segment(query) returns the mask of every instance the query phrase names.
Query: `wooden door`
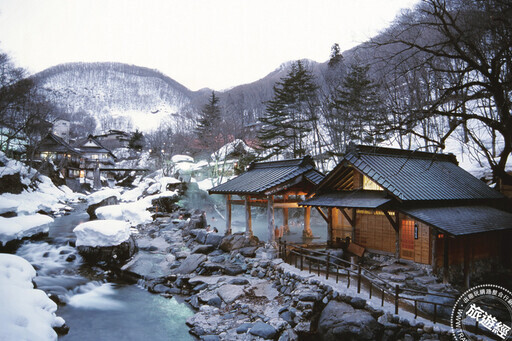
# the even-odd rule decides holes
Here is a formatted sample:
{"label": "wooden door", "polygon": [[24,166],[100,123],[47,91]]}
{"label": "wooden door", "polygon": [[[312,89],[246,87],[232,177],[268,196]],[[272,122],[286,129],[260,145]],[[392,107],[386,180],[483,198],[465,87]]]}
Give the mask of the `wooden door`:
{"label": "wooden door", "polygon": [[401,220],[400,241],[400,253],[401,258],[410,260],[414,260],[414,220],[409,220],[403,219],[405,220]]}

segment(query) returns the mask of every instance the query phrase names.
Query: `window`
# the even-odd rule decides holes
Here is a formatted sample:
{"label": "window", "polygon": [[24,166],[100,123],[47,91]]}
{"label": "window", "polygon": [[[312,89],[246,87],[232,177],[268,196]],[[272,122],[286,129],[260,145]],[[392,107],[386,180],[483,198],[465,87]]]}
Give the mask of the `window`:
{"label": "window", "polygon": [[384,189],[381,187],[371,179],[368,177],[364,175],[363,176],[363,189],[366,190],[377,190],[381,191]]}

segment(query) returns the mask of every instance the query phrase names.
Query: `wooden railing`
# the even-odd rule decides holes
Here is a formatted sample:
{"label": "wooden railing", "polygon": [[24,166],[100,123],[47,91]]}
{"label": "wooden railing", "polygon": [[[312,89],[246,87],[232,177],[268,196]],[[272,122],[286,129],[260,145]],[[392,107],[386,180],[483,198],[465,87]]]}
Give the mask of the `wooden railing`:
{"label": "wooden railing", "polygon": [[[369,298],[371,299],[375,294],[380,295],[381,305],[383,307],[386,300],[394,305],[394,313],[398,314],[400,308],[414,311],[414,318],[420,316],[431,320],[436,324],[439,320],[438,307],[445,307],[452,308],[454,304],[449,304],[429,301],[424,299],[416,298],[404,295],[408,292],[412,295],[427,295],[453,299],[455,301],[456,297],[452,295],[425,292],[406,288],[400,288],[398,284],[393,285],[359,264],[352,263],[338,257],[334,256],[329,252],[309,249],[292,244],[279,240],[279,255],[285,262],[302,270],[307,269],[311,273],[315,273],[319,276],[325,275],[325,279],[334,278],[338,284],[341,278],[346,276],[347,286],[348,289],[352,285],[357,285],[357,293],[360,294],[362,284],[368,286]],[[424,312],[419,313],[418,303],[432,304],[434,309],[432,316]]]}

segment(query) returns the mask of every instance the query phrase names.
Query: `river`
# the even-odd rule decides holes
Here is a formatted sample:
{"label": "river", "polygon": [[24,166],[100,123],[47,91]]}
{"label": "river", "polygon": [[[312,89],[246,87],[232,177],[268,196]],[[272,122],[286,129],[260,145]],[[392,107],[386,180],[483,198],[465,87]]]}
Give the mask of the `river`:
{"label": "river", "polygon": [[83,263],[75,248],[69,244],[76,239],[72,231],[77,224],[88,220],[85,204],[75,205],[75,210],[68,215],[56,218],[50,227],[49,236],[42,241],[27,241],[17,250],[16,254],[28,260],[35,268],[38,274],[34,281],[38,288],[57,296],[64,304],[59,305],[57,315],[65,319],[70,329],[68,334],[60,337],[59,340],[142,340],[195,340],[188,332],[189,328],[185,324],[186,319],[194,314],[185,303],[174,298],[170,299],[150,293],[139,284],[129,283],[119,280],[100,269]]}

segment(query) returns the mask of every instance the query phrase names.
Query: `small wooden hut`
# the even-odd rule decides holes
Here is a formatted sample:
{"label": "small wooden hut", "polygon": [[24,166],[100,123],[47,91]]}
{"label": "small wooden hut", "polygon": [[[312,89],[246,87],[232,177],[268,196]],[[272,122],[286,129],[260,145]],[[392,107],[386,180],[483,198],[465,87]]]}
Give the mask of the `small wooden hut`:
{"label": "small wooden hut", "polygon": [[448,279],[450,270],[463,271],[465,283],[469,286],[469,276],[477,261],[490,259],[505,262],[510,261],[511,253],[509,243],[512,238],[512,214],[506,211],[507,199],[501,194],[459,167],[454,155],[450,155],[363,146],[355,146],[347,153],[339,164],[321,181],[313,197],[299,204],[306,207],[320,207],[328,209],[328,243],[334,246],[348,236],[353,242],[373,252],[389,254],[402,259],[430,265],[436,270],[443,269],[444,278]]}
{"label": "small wooden hut", "polygon": [[[232,210],[232,205],[245,205],[246,232],[249,236],[253,234],[252,228],[251,207],[267,207],[269,241],[275,241],[275,223],[274,212],[276,208],[283,209],[283,226],[288,227],[288,208],[299,208],[298,203],[304,200],[304,197],[311,193],[325,176],[317,170],[311,157],[307,156],[301,159],[296,159],[276,161],[251,163],[246,172],[235,178],[228,181],[209,190],[209,194],[226,194],[226,234],[231,234],[232,230],[231,224]],[[304,217],[304,236],[312,236],[310,225],[310,207],[306,207]],[[242,197],[235,200],[234,195]]]}

